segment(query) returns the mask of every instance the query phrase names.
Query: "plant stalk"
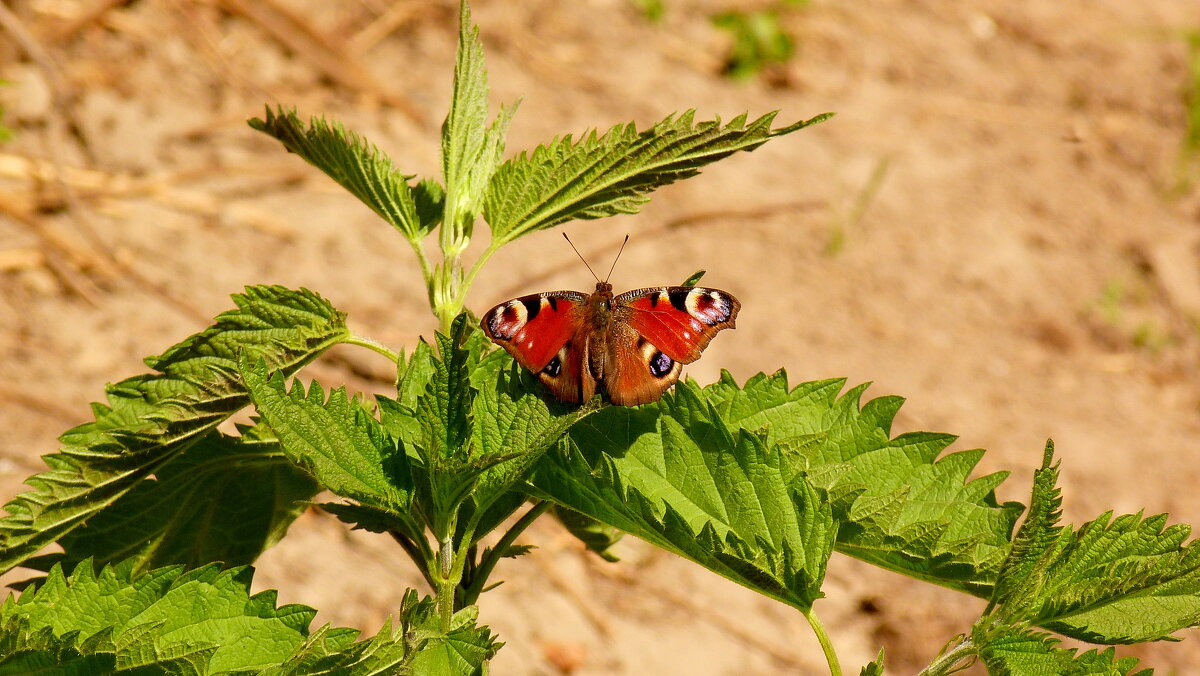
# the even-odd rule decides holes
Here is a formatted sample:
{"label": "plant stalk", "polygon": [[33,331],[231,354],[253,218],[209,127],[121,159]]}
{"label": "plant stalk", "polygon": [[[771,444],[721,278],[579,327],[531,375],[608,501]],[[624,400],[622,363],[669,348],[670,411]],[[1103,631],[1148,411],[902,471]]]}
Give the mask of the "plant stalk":
{"label": "plant stalk", "polygon": [[352,334],[341,342],[343,343],[361,346],[376,352],[386,357],[394,363],[400,363],[401,358],[399,354],[378,342],[371,339]]}
{"label": "plant stalk", "polygon": [[821,622],[811,607],[801,610],[802,614],[808,622],[820,644],[828,664],[831,676],[842,676],[841,666],[832,643]]}
{"label": "plant stalk", "polygon": [[452,529],[442,538],[437,557],[438,562],[437,585],[437,605],[441,631],[449,633],[455,609],[455,591],[458,580],[453,579],[454,561],[454,552],[453,531]]}
{"label": "plant stalk", "polygon": [[463,605],[474,605],[482,593],[487,581],[495,567],[506,551],[513,543],[534,521],[548,510],[554,504],[547,501],[535,501],[531,508],[504,534],[494,547],[486,551],[469,584],[468,588],[464,590],[463,599]]}
{"label": "plant stalk", "polygon": [[954,666],[964,659],[975,654],[976,647],[970,639],[965,639],[960,643],[950,650],[943,653],[917,675],[920,676],[944,676],[959,671],[963,668]]}

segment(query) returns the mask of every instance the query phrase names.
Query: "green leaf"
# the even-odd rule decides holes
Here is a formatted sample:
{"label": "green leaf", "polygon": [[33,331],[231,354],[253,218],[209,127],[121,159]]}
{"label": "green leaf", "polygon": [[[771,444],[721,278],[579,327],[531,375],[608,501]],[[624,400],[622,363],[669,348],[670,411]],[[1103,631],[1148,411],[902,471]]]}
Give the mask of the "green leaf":
{"label": "green leaf", "polygon": [[[534,376],[523,369],[505,351],[495,350],[480,362],[470,378],[477,392],[473,401],[472,411],[474,438],[472,446],[483,458],[497,458],[501,461],[491,464],[481,475],[470,497],[477,513],[486,510],[517,483],[523,481],[543,454],[555,446],[575,423],[598,410],[601,405],[597,400],[580,406],[564,404],[544,395]],[[485,534],[489,526],[494,527],[522,503],[524,499],[514,502],[508,512],[498,515],[481,525],[479,535]]]}
{"label": "green leaf", "polygon": [[327,624],[311,634],[283,663],[263,670],[260,676],[309,676],[342,674],[366,676],[403,673],[410,667],[415,656],[406,644],[400,627],[394,627],[389,617],[379,632],[372,638],[359,642],[354,642],[359,631],[332,627]]}
{"label": "green leaf", "polygon": [[247,286],[243,294],[232,294],[238,309],[219,314],[213,326],[184,340],[157,357],[149,357],[144,361],[148,366],[171,376],[207,378],[213,370],[236,373],[239,358],[263,359],[270,370],[291,372],[310,362],[326,349],[348,337],[344,314],[336,310],[327,300],[307,289],[294,290],[274,285],[270,286]]}
{"label": "green leaf", "polygon": [[[579,450],[568,456],[550,453],[537,468],[534,493],[674,551],[681,551],[680,543],[660,536],[655,520],[683,519],[685,531],[696,533],[711,519],[718,539],[726,532],[722,514],[809,514],[809,492],[828,496],[838,528],[838,549],[891,569],[982,595],[988,592],[1006,552],[1019,504],[997,505],[993,490],[1003,474],[966,481],[979,452],[956,453],[934,462],[953,436],[924,433],[889,436],[890,423],[901,401],[897,398],[877,399],[860,408],[861,386],[839,397],[843,380],[810,382],[789,389],[783,374],[754,376],[740,389],[726,373],[719,382],[702,389],[689,382],[654,406],[607,409],[576,425],[570,435]],[[694,495],[715,480],[704,475],[715,470],[685,447],[700,446],[700,456],[743,458],[751,484],[764,491],[783,484],[797,506],[784,510],[777,499],[768,510],[760,497],[723,488],[708,495]],[[823,571],[819,547],[801,551],[812,557],[794,565],[815,580]],[[779,591],[777,582],[753,586],[802,605],[806,597],[796,588]],[[696,420],[706,420],[714,429],[681,433],[668,417],[686,420],[685,431]],[[763,526],[751,525],[736,535],[752,542]],[[680,408],[670,402],[699,401]],[[757,475],[764,472],[774,477],[767,481]]]}
{"label": "green leaf", "polygon": [[620,560],[612,550],[624,535],[621,531],[595,519],[570,509],[565,508],[560,505],[555,505],[554,514],[564,528],[584,544],[588,549],[608,562],[616,562]]}
{"label": "green leaf", "polygon": [[686,383],[655,404],[636,408],[610,407],[577,424],[571,431],[571,454],[546,454],[533,479],[535,493],[686,557],[745,586],[799,608],[808,609],[817,597],[837,530],[829,506],[803,476],[791,472],[780,453],[769,451],[764,434],[730,429],[693,383]]}
{"label": "green leaf", "polygon": [[420,502],[433,508],[431,526],[441,539],[465,500],[469,503],[467,515],[479,536],[485,535],[525,502],[525,494],[513,490],[541,455],[551,448],[574,422],[596,410],[597,405],[568,406],[543,395],[534,376],[519,368],[506,352],[490,349],[490,343],[464,313],[453,320],[451,337],[436,335],[439,353],[436,357],[424,342],[415,350],[398,385],[398,400],[379,398],[382,424],[413,450],[415,484],[424,497]]}
{"label": "green leaf", "polygon": [[[131,565],[123,564],[95,573],[89,561],[81,563],[68,579],[57,566],[40,586],[27,588],[16,602],[10,598],[0,609],[6,632],[2,642],[12,640],[13,619],[21,619],[16,640],[19,646],[22,634],[47,629],[80,652],[118,651],[118,664],[123,657],[137,659],[137,651],[120,650],[123,643],[152,646],[159,657],[176,650],[211,651],[205,674],[232,669],[263,668],[283,660],[303,639],[303,634],[315,611],[294,605],[276,608],[274,591],[249,596],[250,568],[236,568],[224,571],[214,564],[185,572],[178,566],[160,569],[134,579]],[[100,634],[95,644],[87,641]],[[135,662],[128,666],[148,666]]]}
{"label": "green leaf", "polygon": [[[157,569],[140,576],[133,576],[131,563],[125,562],[94,572],[90,561],[83,561],[69,577],[57,566],[39,586],[29,586],[18,599],[8,598],[0,608],[0,674],[28,673],[37,670],[77,669],[66,673],[109,673],[118,670],[146,669],[145,673],[187,674],[252,673],[279,675],[427,673],[474,674],[499,648],[487,627],[475,627],[475,608],[458,612],[450,633],[439,632],[431,618],[437,617],[431,598],[419,600],[413,590],[406,592],[396,629],[388,622],[374,638],[355,643],[358,630],[325,626],[310,634],[309,624],[316,611],[300,605],[275,606],[276,592],[266,591],[250,596],[252,568],[240,567],[224,570],[213,564],[185,572],[179,566]],[[419,665],[435,665],[441,671],[421,671]]]}
{"label": "green leaf", "polygon": [[[418,399],[413,415],[420,427],[420,436],[415,446],[425,481],[417,481],[418,491],[423,489],[421,502],[432,511],[430,525],[439,541],[447,535],[459,506],[466,498],[486,466],[485,459],[478,457],[473,446],[471,406],[475,393],[470,386],[470,371],[477,358],[465,346],[466,323],[464,314],[454,320],[452,338],[436,334],[440,357],[431,359],[434,371],[425,394]],[[500,462],[498,457],[489,462]]]}
{"label": "green leaf", "polygon": [[828,113],[775,130],[770,127],[776,113],[770,113],[746,124],[747,116],[742,114],[723,127],[718,119],[694,124],[692,110],[678,117],[671,115],[650,129],[639,133],[633,124],[617,125],[598,137],[595,131],[585,134],[577,141],[568,135],[503,163],[493,174],[488,188],[483,212],[496,242],[504,243],[532,231],[548,228],[575,219],[593,219],[617,214],[636,213],[654,189],[697,174],[703,166],[741,150],[750,151],[774,137],[787,134],[831,117]]}
{"label": "green leaf", "polygon": [[1166,514],[1143,519],[1141,514],[1120,516],[1113,520],[1111,511],[1077,529],[1058,526],[1059,500],[1057,469],[1053,464],[1053,444],[1047,444],[1042,468],[1036,473],[1031,509],[1014,542],[1013,553],[1005,562],[992,606],[995,610],[983,620],[1000,627],[1035,625],[1093,643],[1132,643],[1173,638],[1171,632],[1200,625],[1200,543],[1185,543],[1192,529],[1185,525],[1166,526]]}
{"label": "green leaf", "polygon": [[349,335],[344,324],[344,316],[317,295],[307,290],[294,291],[274,286],[258,286],[232,296],[239,309],[219,315],[214,326],[181,342],[160,356],[145,361],[160,373],[132,377],[107,388],[108,405],[93,404],[96,421],[73,428],[59,439],[64,445],[59,453],[43,456],[50,470],[27,480],[34,490],[18,496],[6,505],[8,513],[0,522],[0,570],[8,570],[49,543],[55,541],[120,498],[175,457],[210,433],[217,425],[250,401],[236,378],[237,360],[241,355],[265,360],[272,368],[290,373]]}
{"label": "green leaf", "polygon": [[445,190],[442,248],[445,255],[456,256],[464,250],[471,234],[473,224],[482,207],[484,191],[503,153],[508,124],[515,113],[516,106],[504,107],[491,125],[487,125],[488,105],[488,88],[486,68],[477,26],[472,25],[468,4],[463,0],[460,4],[460,23],[451,106],[442,128],[442,155]]}
{"label": "green leaf", "polygon": [[294,462],[307,469],[322,486],[339,495],[392,514],[401,515],[407,513],[412,497],[412,481],[407,457],[379,422],[366,411],[358,400],[349,397],[344,387],[333,390],[327,395],[315,380],[306,393],[301,383],[295,381],[290,391],[286,388],[283,374],[277,373],[269,377],[263,364],[251,365],[243,362],[242,374],[255,405],[265,421],[277,433],[284,453]]}
{"label": "green leaf", "polygon": [[1027,630],[1011,630],[997,635],[973,636],[979,643],[979,654],[989,673],[998,676],[1151,676],[1152,669],[1137,670],[1138,659],[1129,657],[1119,659],[1112,648],[1103,651],[1091,650],[1081,654],[1077,650],[1058,647],[1058,640],[1044,633]]}
{"label": "green leaf", "polygon": [[1171,638],[1171,632],[1200,625],[1200,547],[1194,542],[1183,545],[1192,530],[1186,525],[1166,526],[1166,514],[1143,519],[1140,514],[1112,518],[1111,511],[1078,529],[1064,528],[1057,540],[1043,553],[1045,576],[1029,581],[1036,586],[1036,593],[1017,618],[1091,643],[1132,643]]}
{"label": "green leaf", "polygon": [[1049,562],[1045,554],[1063,530],[1058,524],[1061,517],[1061,493],[1057,486],[1058,476],[1058,464],[1053,462],[1053,442],[1049,440],[1045,446],[1042,466],[1035,473],[1030,507],[1016,535],[995,586],[989,610],[997,605],[1002,605],[1001,615],[1006,618],[1024,618],[1030,614],[1039,601],[1040,588],[1048,572],[1045,567]]}
{"label": "green leaf", "polygon": [[414,658],[412,674],[475,674],[482,664],[493,656],[501,645],[486,627],[477,627],[478,607],[470,606],[456,612],[452,618],[450,632],[440,631],[440,619],[432,602],[428,598],[417,604],[415,592],[409,591],[402,607],[411,625],[408,634],[410,642],[420,646],[421,650]]}
{"label": "green leaf", "polygon": [[876,659],[864,666],[860,671],[860,676],[883,676],[884,672],[884,651],[882,648],[877,655]]}
{"label": "green leaf", "polygon": [[684,287],[693,287],[697,285],[701,279],[706,274],[706,270],[700,269],[687,278],[681,285]]}
{"label": "green leaf", "polygon": [[409,186],[408,179],[396,169],[389,157],[356,133],[347,130],[338,122],[329,123],[320,117],[311,118],[307,126],[299,119],[295,109],[266,108],[264,119],[255,118],[248,121],[251,127],[277,139],[289,150],[322,171],[398,230],[414,245],[422,240],[438,223],[441,211],[430,209],[430,203],[439,197],[436,184],[423,182],[415,189]]}
{"label": "green leaf", "polygon": [[[415,409],[418,400],[426,391],[435,373],[432,351],[428,343],[421,339],[408,360],[401,365],[396,383],[397,397],[394,403],[400,407],[409,410]],[[406,438],[397,431],[392,432],[401,438]]]}
{"label": "green leaf", "polygon": [[770,446],[778,446],[787,457],[830,494],[839,526],[837,550],[886,568],[987,598],[1009,546],[1010,534],[1023,506],[1018,503],[998,504],[994,491],[1008,473],[998,473],[969,480],[969,475],[984,451],[964,451],[937,457],[955,439],[952,435],[920,432],[890,437],[890,425],[903,400],[898,397],[881,397],[859,405],[866,384],[838,396],[845,382],[839,379],[804,383],[789,389],[784,371],[771,376],[757,374],[739,388],[727,372],[704,392],[730,427],[765,431]]}
{"label": "green leaf", "polygon": [[67,554],[64,563],[69,568],[88,557],[100,564],[129,558],[135,574],[174,563],[194,567],[215,561],[236,565],[252,563],[261,553],[278,541],[320,488],[314,481],[279,452],[277,442],[263,438],[261,428],[253,428],[239,437],[229,437],[214,431],[164,465],[155,474],[155,481],[142,481],[113,504],[58,541]]}

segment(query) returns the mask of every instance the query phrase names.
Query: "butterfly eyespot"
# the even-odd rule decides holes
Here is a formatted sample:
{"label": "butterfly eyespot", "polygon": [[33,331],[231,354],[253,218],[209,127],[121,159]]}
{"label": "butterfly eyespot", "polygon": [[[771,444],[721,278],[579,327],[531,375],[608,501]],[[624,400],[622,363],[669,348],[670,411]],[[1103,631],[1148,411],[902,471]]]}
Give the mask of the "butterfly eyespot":
{"label": "butterfly eyespot", "polygon": [[662,352],[656,350],[649,360],[648,364],[651,375],[657,378],[662,378],[668,375],[673,369],[675,362],[668,356]]}
{"label": "butterfly eyespot", "polygon": [[551,377],[558,377],[562,370],[562,362],[558,355],[555,355],[543,370],[543,373]]}
{"label": "butterfly eyespot", "polygon": [[710,326],[715,326],[729,320],[732,313],[732,305],[728,296],[716,290],[709,290],[693,289],[685,295],[683,302],[685,310],[694,318],[701,320]]}
{"label": "butterfly eyespot", "polygon": [[536,311],[530,313],[528,305],[518,300],[514,300],[497,307],[490,312],[486,319],[487,329],[492,336],[504,340],[510,340],[521,330]]}

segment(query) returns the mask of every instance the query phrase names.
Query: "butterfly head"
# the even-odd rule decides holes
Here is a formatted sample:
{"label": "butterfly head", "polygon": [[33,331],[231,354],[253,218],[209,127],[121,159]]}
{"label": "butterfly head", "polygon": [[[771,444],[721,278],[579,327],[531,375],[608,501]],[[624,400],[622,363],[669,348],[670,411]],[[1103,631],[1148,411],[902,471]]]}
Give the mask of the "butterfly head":
{"label": "butterfly head", "polygon": [[604,325],[608,322],[615,307],[614,298],[612,287],[608,282],[598,281],[594,292],[588,299],[588,305],[590,309],[593,323],[599,325]]}

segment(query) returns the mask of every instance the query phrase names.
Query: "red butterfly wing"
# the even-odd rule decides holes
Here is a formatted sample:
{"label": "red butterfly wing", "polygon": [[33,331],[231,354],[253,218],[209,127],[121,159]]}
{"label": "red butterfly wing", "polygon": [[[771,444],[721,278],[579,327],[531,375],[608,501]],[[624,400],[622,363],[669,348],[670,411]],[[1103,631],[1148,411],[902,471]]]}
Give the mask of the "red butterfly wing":
{"label": "red butterfly wing", "polygon": [[482,316],[481,327],[489,338],[506,349],[521,365],[538,374],[545,369],[576,332],[581,322],[577,309],[583,307],[588,297],[582,293],[567,291],[558,291],[524,296],[497,305]]}
{"label": "red butterfly wing", "polygon": [[625,292],[616,298],[617,320],[625,323],[672,360],[685,364],[695,361],[717,332],[726,328],[733,328],[741,304],[733,296],[721,290],[699,287],[656,287]]}
{"label": "red butterfly wing", "polygon": [[683,363],[671,359],[627,324],[615,323],[611,329],[604,378],[605,388],[613,405],[633,406],[658,400],[664,391],[673,385],[679,378]]}
{"label": "red butterfly wing", "polygon": [[499,304],[484,314],[481,325],[486,335],[509,352],[521,365],[534,373],[562,401],[580,403],[595,394],[596,384],[585,364],[588,339],[588,330],[583,317],[588,296],[579,292],[559,291],[524,296]]}

